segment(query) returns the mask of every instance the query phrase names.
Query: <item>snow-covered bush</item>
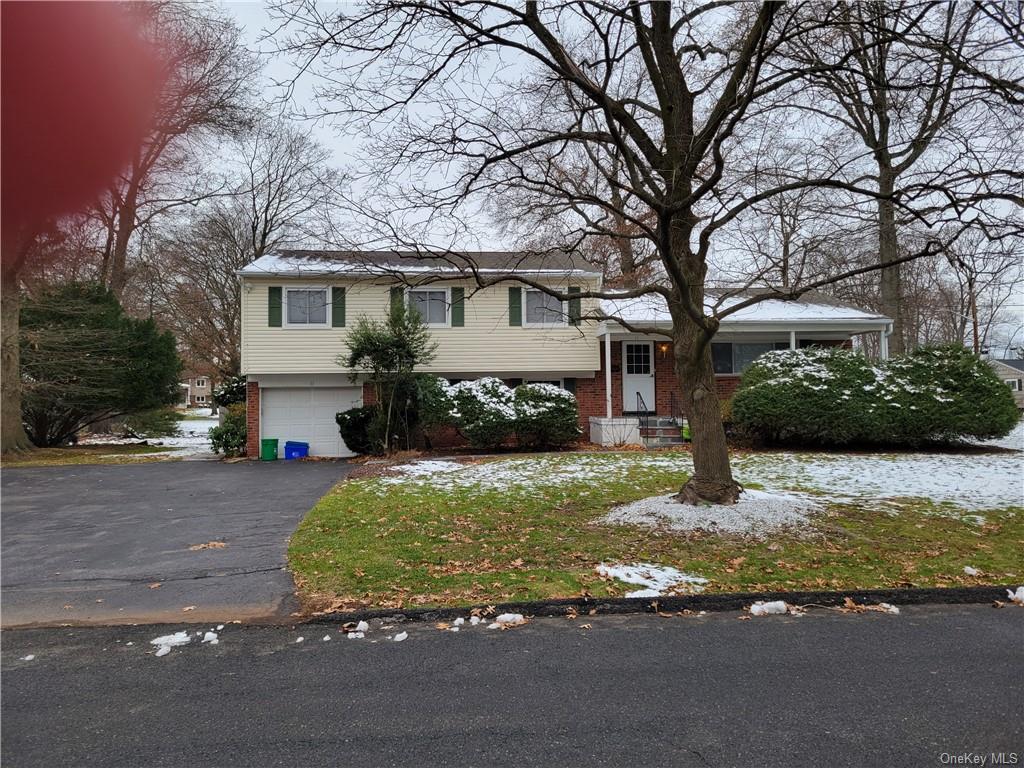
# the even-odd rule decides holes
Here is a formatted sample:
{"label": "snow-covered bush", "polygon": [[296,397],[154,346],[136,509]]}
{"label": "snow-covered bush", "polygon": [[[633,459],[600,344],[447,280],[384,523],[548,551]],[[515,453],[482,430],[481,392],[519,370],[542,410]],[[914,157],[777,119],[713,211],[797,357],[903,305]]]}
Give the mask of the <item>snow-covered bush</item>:
{"label": "snow-covered bush", "polygon": [[222,407],[226,407],[236,403],[244,403],[246,400],[246,377],[243,375],[237,375],[226,380],[213,390],[213,399],[215,404]]}
{"label": "snow-covered bush", "polygon": [[504,444],[514,432],[516,415],[514,403],[514,391],[500,380],[491,376],[472,381],[465,381],[450,385],[442,382],[442,389],[449,404],[447,418],[470,442],[474,447],[493,448]]}
{"label": "snow-covered bush", "polygon": [[514,435],[522,447],[533,448],[559,446],[575,440],[579,435],[577,402],[570,392],[549,384],[525,384],[513,389],[497,378],[488,377],[454,384],[439,380],[434,388],[426,388],[421,401],[421,413],[425,425],[454,427],[469,440],[474,447],[494,448],[507,443]]}
{"label": "snow-covered bush", "polygon": [[926,442],[949,441],[967,437],[988,438],[1007,435],[1017,422],[1018,415],[1010,393],[987,364],[962,347],[923,348],[907,356],[876,363],[850,351],[836,348],[777,351],[762,356],[745,372],[731,405],[734,422],[749,434],[772,443],[833,446],[853,444],[912,446]]}
{"label": "snow-covered bush", "polygon": [[515,431],[520,445],[531,448],[558,447],[574,441],[580,437],[578,405],[575,396],[566,390],[554,385],[541,383],[531,384],[519,385],[514,391]]}

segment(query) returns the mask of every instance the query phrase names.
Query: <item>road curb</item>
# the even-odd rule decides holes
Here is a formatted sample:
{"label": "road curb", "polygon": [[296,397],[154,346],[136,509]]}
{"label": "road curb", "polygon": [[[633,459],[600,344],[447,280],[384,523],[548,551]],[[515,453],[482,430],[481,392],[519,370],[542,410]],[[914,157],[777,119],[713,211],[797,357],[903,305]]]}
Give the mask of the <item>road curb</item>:
{"label": "road curb", "polygon": [[[949,588],[870,589],[860,590],[730,593],[702,594],[653,598],[576,598],[542,601],[502,603],[493,603],[496,613],[519,613],[529,616],[564,616],[573,610],[580,615],[618,615],[661,612],[696,611],[718,612],[742,610],[754,602],[780,600],[797,605],[841,606],[847,597],[859,603],[871,604],[885,602],[898,606],[932,604],[976,604],[1007,600],[1007,589],[1014,590],[1016,585],[985,586]],[[304,621],[311,624],[341,623],[378,618],[411,621],[438,621],[467,615],[474,606],[458,607],[394,609],[369,609],[321,614],[307,617]]]}

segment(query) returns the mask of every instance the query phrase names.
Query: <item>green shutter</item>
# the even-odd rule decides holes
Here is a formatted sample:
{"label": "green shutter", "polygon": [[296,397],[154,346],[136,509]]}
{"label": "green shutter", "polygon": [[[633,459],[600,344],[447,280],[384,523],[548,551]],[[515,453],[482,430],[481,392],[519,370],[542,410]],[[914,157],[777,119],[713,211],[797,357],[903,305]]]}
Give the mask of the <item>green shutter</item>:
{"label": "green shutter", "polygon": [[579,294],[581,290],[578,286],[571,286],[567,289],[570,296],[568,303],[568,320],[570,325],[579,326],[581,322],[582,311],[581,310],[581,299],[578,297],[572,297],[573,294]]}
{"label": "green shutter", "polygon": [[271,327],[282,327],[282,287],[268,287],[268,325]]}
{"label": "green shutter", "polygon": [[400,286],[390,288],[390,303],[389,307],[392,308],[403,303],[404,289]]}
{"label": "green shutter", "polygon": [[345,327],[346,321],[346,289],[343,287],[332,287],[332,318],[331,323],[332,327]]}
{"label": "green shutter", "polygon": [[575,395],[576,391],[576,378],[571,377],[567,377],[563,379],[563,385],[565,390]]}
{"label": "green shutter", "polygon": [[522,289],[518,287],[511,287],[508,289],[509,301],[509,326],[522,326]]}
{"label": "green shutter", "polygon": [[453,287],[451,290],[451,327],[464,327],[465,321],[464,315],[465,301],[464,288],[460,287]]}

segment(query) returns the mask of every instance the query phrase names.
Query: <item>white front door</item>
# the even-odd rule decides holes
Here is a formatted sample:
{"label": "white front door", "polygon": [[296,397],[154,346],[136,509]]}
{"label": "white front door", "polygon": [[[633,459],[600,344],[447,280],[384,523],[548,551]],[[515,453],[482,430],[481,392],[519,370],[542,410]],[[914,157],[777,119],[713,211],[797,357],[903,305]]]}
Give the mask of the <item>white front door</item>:
{"label": "white front door", "polygon": [[655,412],[655,379],[653,342],[645,341],[623,341],[622,349],[623,412]]}

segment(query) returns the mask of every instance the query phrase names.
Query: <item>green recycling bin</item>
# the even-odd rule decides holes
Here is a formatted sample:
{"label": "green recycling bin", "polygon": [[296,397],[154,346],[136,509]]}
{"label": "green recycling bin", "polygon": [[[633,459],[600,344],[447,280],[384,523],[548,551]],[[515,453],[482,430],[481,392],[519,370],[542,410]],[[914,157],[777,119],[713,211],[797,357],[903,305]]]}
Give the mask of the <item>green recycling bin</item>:
{"label": "green recycling bin", "polygon": [[278,449],[279,439],[261,439],[260,461],[273,461],[278,459]]}

